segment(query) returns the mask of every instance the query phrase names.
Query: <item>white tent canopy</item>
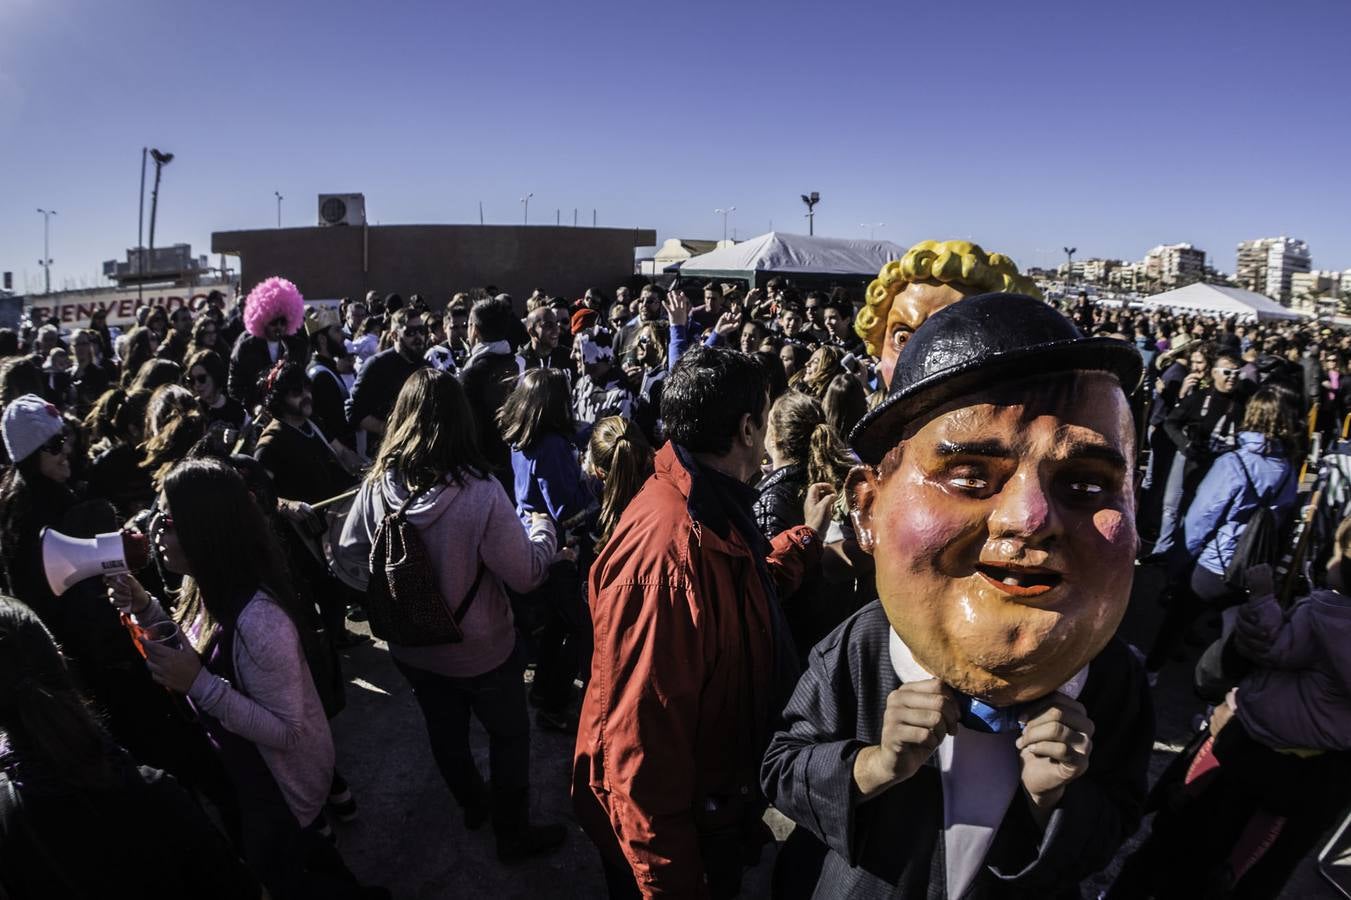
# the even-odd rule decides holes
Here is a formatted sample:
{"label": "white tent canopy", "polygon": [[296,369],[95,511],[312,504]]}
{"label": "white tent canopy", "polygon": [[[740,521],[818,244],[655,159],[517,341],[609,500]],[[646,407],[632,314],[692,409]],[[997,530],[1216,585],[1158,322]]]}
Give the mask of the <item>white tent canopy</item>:
{"label": "white tent canopy", "polygon": [[1181,288],[1144,298],[1143,305],[1147,308],[1164,308],[1176,312],[1198,313],[1220,317],[1233,317],[1241,321],[1296,320],[1304,318],[1302,314],[1289,309],[1264,295],[1238,288],[1202,283],[1195,283]]}
{"label": "white tent canopy", "polygon": [[[804,275],[876,276],[886,263],[903,256],[907,249],[888,241],[830,238],[771,232],[693,257],[678,264],[678,270],[682,275],[752,279],[756,272]],[[668,266],[666,271],[676,271],[677,266]]]}

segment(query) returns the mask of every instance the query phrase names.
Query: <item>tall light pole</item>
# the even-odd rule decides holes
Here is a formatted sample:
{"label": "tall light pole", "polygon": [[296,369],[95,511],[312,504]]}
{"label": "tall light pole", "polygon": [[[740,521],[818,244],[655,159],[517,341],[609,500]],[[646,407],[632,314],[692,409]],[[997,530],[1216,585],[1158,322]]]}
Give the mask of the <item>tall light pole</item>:
{"label": "tall light pole", "polygon": [[148,148],[143,146],[140,179],[140,191],[138,209],[137,269],[138,277],[137,281],[138,297],[138,307],[143,294],[144,281],[138,275],[144,271],[146,262],[145,257],[144,232],[144,193]]}
{"label": "tall light pole", "polygon": [[875,229],[884,228],[886,224],[885,222],[880,222],[878,223],[860,223],[859,227],[868,229],[870,239],[874,239],[875,235]]}
{"label": "tall light pole", "polygon": [[528,205],[529,199],[533,197],[533,191],[524,196],[521,200],[523,207],[523,224],[528,226]]}
{"label": "tall light pole", "polygon": [[44,271],[44,293],[50,293],[50,267],[53,261],[50,257],[49,246],[49,221],[51,216],[56,215],[58,211],[39,208],[36,211],[44,216],[44,257],[39,261]]}
{"label": "tall light pole", "polygon": [[274,195],[276,199],[277,207],[277,227],[281,228],[281,214],[282,200],[285,198],[278,192],[274,190]]}
{"label": "tall light pole", "polygon": [[[151,148],[150,153],[155,165],[155,179],[152,191],[152,202],[149,235],[149,247],[152,267],[154,265],[153,256],[157,210],[158,191],[161,178],[162,168],[173,160],[175,154],[162,152],[157,149]],[[146,273],[142,271],[142,278]]]}
{"label": "tall light pole", "polygon": [[1067,256],[1067,263],[1066,282],[1071,284],[1073,280],[1072,263],[1073,256],[1077,251],[1077,247],[1062,247]]}
{"label": "tall light pole", "polygon": [[736,206],[731,206],[725,209],[720,208],[714,210],[715,214],[720,214],[723,218],[723,244],[726,244],[728,239],[728,218],[730,214],[736,210]]}
{"label": "tall light pole", "polygon": [[814,207],[819,203],[820,197],[819,192],[814,191],[809,194],[805,194],[801,195],[802,202],[807,206],[808,212],[806,215],[809,221],[809,235],[814,235]]}

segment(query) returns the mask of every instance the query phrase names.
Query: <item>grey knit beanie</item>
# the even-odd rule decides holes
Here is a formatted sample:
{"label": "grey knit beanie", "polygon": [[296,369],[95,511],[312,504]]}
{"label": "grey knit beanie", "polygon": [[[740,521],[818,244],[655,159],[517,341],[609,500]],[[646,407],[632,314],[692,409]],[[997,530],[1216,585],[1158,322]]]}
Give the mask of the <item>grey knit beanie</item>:
{"label": "grey knit beanie", "polygon": [[63,433],[65,426],[59,411],[55,406],[37,395],[27,394],[16,399],[6,406],[0,421],[0,425],[6,449],[12,462],[16,464],[27,458],[53,438]]}

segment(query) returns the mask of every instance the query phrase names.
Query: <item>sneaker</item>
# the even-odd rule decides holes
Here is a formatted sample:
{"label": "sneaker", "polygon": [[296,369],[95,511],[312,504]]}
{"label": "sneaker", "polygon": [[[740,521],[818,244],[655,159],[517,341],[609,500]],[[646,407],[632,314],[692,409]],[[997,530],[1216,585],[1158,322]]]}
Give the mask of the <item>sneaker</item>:
{"label": "sneaker", "polygon": [[357,806],[349,788],[344,787],[341,791],[330,793],[327,802],[327,808],[332,817],[341,823],[346,824],[356,820],[358,816]]}
{"label": "sneaker", "polygon": [[558,824],[539,826],[528,826],[510,835],[498,834],[496,846],[499,861],[510,864],[524,861],[529,858],[550,852],[556,849],[565,841],[567,834],[565,826]]}

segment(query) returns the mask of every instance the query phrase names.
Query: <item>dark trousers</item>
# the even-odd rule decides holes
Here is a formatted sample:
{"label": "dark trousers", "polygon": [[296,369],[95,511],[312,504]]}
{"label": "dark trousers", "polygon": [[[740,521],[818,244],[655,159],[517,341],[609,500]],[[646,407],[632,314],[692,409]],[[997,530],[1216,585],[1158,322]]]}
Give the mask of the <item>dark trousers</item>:
{"label": "dark trousers", "polygon": [[1154,673],[1160,670],[1180,644],[1187,630],[1197,618],[1207,611],[1217,611],[1242,600],[1244,595],[1236,592],[1226,584],[1222,575],[1216,574],[1198,564],[1192,570],[1188,582],[1176,587],[1169,610],[1160,626],[1146,660],[1146,668]]}
{"label": "dark trousers", "polygon": [[515,810],[529,790],[529,727],[522,667],[517,651],[500,666],[475,677],[448,677],[394,661],[411,686],[423,714],[435,761],[454,798],[466,809],[482,808],[488,800],[485,784],[472,756],[469,740],[471,710],[488,732],[490,773],[495,810]]}
{"label": "dark trousers", "polygon": [[584,680],[589,676],[593,642],[589,612],[582,598],[582,586],[579,571],[575,563],[564,561],[554,565],[546,582],[534,595],[542,606],[543,625],[538,635],[536,672],[534,683],[536,698],[544,710],[560,712],[566,709],[572,700],[573,682],[580,672]]}

